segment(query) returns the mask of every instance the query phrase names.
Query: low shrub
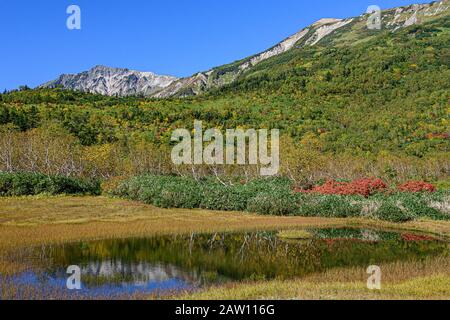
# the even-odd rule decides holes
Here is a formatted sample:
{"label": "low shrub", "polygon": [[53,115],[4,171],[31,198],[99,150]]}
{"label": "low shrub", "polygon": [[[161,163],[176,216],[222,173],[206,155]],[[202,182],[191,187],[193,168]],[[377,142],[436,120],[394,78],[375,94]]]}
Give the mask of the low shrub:
{"label": "low shrub", "polygon": [[392,200],[388,200],[384,202],[383,202],[380,207],[376,212],[375,214],[379,219],[394,222],[406,222],[414,219],[414,215],[403,210],[393,201]]}
{"label": "low shrub", "polygon": [[200,207],[204,209],[228,211],[245,211],[247,202],[252,195],[251,190],[241,185],[234,186],[224,185],[220,183],[210,181],[208,182],[203,182],[201,186],[201,193],[202,197]]}
{"label": "low shrub", "polygon": [[92,181],[75,178],[60,176],[50,176],[42,174],[30,173],[0,173],[0,196],[20,196],[44,194],[56,195],[59,194],[87,194],[96,195],[100,194],[100,183],[97,181]]}
{"label": "low shrub", "polygon": [[397,189],[402,192],[435,192],[436,188],[431,184],[421,181],[410,181],[405,183],[398,186]]}
{"label": "low shrub", "polygon": [[231,211],[246,211],[248,201],[256,196],[261,192],[268,192],[280,194],[291,194],[291,182],[287,179],[265,179],[255,180],[248,183],[243,183],[225,184],[214,178],[206,178],[198,180],[188,177],[164,176],[157,176],[149,175],[143,176],[135,177],[125,181],[118,185],[115,191],[110,194],[114,195],[140,201],[158,206],[167,207],[173,207],[192,208],[196,207],[205,209]]}
{"label": "low shrub", "polygon": [[367,197],[375,193],[380,192],[386,190],[387,186],[381,179],[360,179],[349,182],[340,182],[332,180],[329,180],[322,185],[311,188],[313,189],[305,190],[297,189],[295,190],[299,192],[310,193],[316,193],[324,195],[359,195]]}
{"label": "low shrub", "polygon": [[405,211],[408,216],[415,218],[428,218],[436,220],[446,220],[450,219],[450,215],[437,209],[432,206],[433,202],[442,203],[445,201],[442,195],[437,193],[432,195],[425,193],[403,193],[392,194],[389,198],[390,201],[395,201],[396,204]]}
{"label": "low shrub", "polygon": [[[201,197],[202,195],[200,191],[201,187],[193,179],[181,178],[176,181],[167,181],[159,187],[154,184],[152,189],[147,196],[151,194],[150,198],[153,199],[153,204],[159,207],[168,208],[186,208],[188,209],[199,208],[201,201]],[[161,192],[154,192],[158,190]]]}
{"label": "low shrub", "polygon": [[303,197],[298,208],[297,214],[303,216],[337,217],[352,217],[359,216],[362,210],[362,206],[361,202],[355,201],[352,197],[336,195],[317,195],[311,194]]}
{"label": "low shrub", "polygon": [[[328,180],[323,184],[313,187],[310,189],[304,190],[299,188],[293,189],[297,192],[304,193],[314,193],[326,195],[360,195],[366,197],[379,193],[382,193],[388,191],[388,187],[381,179],[371,178],[364,179],[360,179],[349,182],[344,182],[332,180]],[[436,188],[431,184],[421,181],[410,181],[397,186],[397,191],[404,192],[436,192]]]}
{"label": "low shrub", "polygon": [[[447,192],[421,193],[412,193],[398,192],[394,193],[380,192],[386,187],[382,182],[375,179],[357,180],[360,181],[347,190],[360,191],[349,194],[324,194],[313,192],[294,192],[290,180],[283,178],[270,178],[253,180],[247,183],[236,181],[226,184],[213,177],[196,180],[190,177],[166,176],[157,176],[149,175],[131,178],[119,184],[113,194],[117,196],[140,201],[160,207],[195,208],[200,208],[212,210],[256,212],[260,214],[335,217],[366,217],[398,222],[408,221],[415,218],[448,219],[450,214],[445,212],[448,196]],[[360,189],[353,187],[356,185],[364,185]]]}
{"label": "low shrub", "polygon": [[247,211],[252,212],[263,214],[272,215],[281,215],[279,216],[288,215],[295,215],[298,210],[298,205],[292,193],[279,194],[275,193],[263,192],[265,193],[258,193],[255,197],[248,200],[247,205]]}

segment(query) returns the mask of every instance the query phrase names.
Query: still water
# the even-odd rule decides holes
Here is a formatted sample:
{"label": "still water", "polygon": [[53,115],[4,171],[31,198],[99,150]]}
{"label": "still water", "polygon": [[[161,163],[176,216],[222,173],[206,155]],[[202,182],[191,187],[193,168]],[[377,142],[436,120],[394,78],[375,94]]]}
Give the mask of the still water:
{"label": "still water", "polygon": [[[427,256],[440,254],[448,250],[448,244],[440,240],[409,233],[403,233],[365,229],[312,229],[306,230],[311,237],[301,240],[281,238],[277,232],[218,233],[214,234],[196,234],[172,236],[162,236],[138,239],[118,239],[33,248],[31,253],[36,267],[8,279],[19,287],[32,287],[52,293],[56,290],[79,297],[121,297],[136,294],[163,293],[193,290],[213,284],[219,284],[232,281],[282,279],[302,276],[336,267],[377,265],[387,262],[401,260],[420,260]],[[67,279],[70,275],[66,273],[68,266],[77,265],[81,271],[81,290],[68,290],[66,286]]]}

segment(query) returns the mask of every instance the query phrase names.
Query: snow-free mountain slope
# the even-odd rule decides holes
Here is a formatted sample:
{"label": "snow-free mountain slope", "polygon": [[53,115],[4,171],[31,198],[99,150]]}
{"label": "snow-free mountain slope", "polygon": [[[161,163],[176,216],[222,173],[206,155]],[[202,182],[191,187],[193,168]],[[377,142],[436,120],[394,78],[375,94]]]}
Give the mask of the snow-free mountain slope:
{"label": "snow-free mountain slope", "polygon": [[178,78],[158,75],[150,72],[141,72],[127,69],[117,68],[112,68],[104,66],[96,66],[90,70],[77,74],[66,74],[62,75],[57,79],[41,86],[50,88],[61,87],[67,89],[113,96],[125,96],[136,95],[149,96],[165,88]]}

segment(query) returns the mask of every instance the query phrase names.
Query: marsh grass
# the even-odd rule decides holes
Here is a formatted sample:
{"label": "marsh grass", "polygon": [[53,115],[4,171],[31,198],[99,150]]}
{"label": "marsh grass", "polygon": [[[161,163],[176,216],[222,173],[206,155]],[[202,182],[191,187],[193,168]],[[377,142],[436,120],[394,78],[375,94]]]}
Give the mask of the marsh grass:
{"label": "marsh grass", "polygon": [[393,262],[381,265],[382,273],[382,290],[369,290],[366,285],[368,276],[366,269],[361,267],[339,268],[328,270],[322,273],[314,274],[300,279],[263,281],[254,283],[234,283],[219,287],[212,287],[204,291],[168,297],[174,299],[200,300],[211,299],[228,299],[232,300],[247,299],[382,299],[450,299],[450,260],[448,255],[442,255],[437,257],[427,258],[422,261],[413,261]]}
{"label": "marsh grass", "polygon": [[313,234],[310,232],[306,230],[284,230],[279,232],[278,232],[277,236],[283,239],[300,240],[313,238]]}
{"label": "marsh grass", "polygon": [[[67,196],[47,197],[32,197],[0,198],[0,276],[6,276],[27,270],[33,262],[24,260],[17,253],[34,246],[104,239],[116,239],[157,235],[231,231],[278,230],[289,230],[313,227],[356,227],[361,226],[386,229],[427,232],[444,238],[450,238],[450,221],[420,220],[399,224],[390,222],[357,218],[346,219],[311,217],[287,217],[265,216],[232,212],[223,212],[204,210],[162,209],[140,203],[104,197],[71,197]],[[356,268],[337,269],[303,279],[284,281],[276,281],[232,284],[187,296],[186,298],[306,298],[440,298],[450,298],[448,282],[450,268],[447,257],[413,264],[397,263],[388,263],[388,271],[383,271],[387,291],[368,293],[360,279],[368,279],[365,270]],[[2,298],[8,299],[14,296],[15,288],[13,284],[1,281]],[[27,288],[23,296],[33,299],[43,299],[36,288]],[[64,298],[64,294],[56,293],[45,298]],[[150,298],[148,296],[128,297],[129,298]],[[10,253],[16,253],[14,260]]]}

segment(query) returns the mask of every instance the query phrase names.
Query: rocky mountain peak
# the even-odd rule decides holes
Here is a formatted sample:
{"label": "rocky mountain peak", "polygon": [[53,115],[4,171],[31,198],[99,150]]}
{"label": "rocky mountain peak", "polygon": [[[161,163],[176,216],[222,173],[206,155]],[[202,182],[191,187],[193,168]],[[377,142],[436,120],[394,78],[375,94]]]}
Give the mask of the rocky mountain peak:
{"label": "rocky mountain peak", "polygon": [[115,68],[101,65],[97,65],[89,70],[76,74],[63,74],[57,79],[44,84],[40,87],[47,87],[51,88],[58,87],[74,90],[107,95],[127,96],[132,95],[140,95],[149,96],[165,88],[178,78],[170,76],[158,75],[151,72],[143,72],[121,68]]}

